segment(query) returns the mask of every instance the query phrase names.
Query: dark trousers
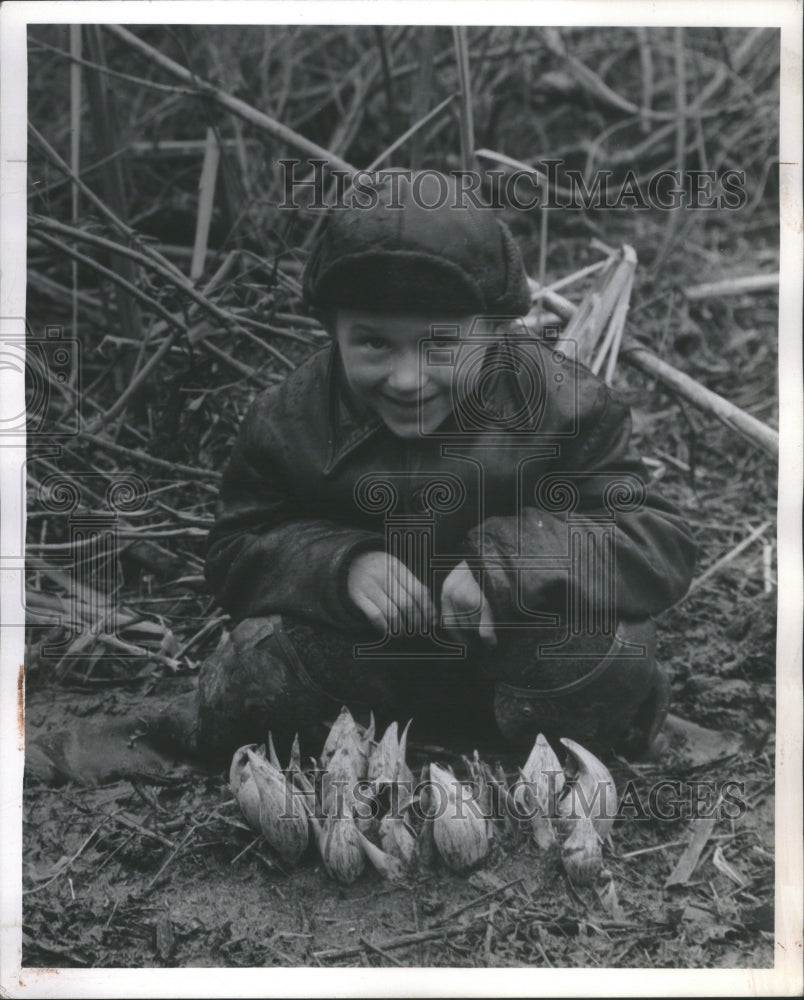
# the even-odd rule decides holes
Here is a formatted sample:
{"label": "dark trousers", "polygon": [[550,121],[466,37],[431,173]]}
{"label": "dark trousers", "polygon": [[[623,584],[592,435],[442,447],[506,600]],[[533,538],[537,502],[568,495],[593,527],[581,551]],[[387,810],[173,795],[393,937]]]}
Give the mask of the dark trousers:
{"label": "dark trousers", "polygon": [[442,742],[451,737],[473,740],[472,746],[500,738],[513,746],[528,747],[540,731],[554,744],[564,735],[601,754],[613,749],[637,755],[648,747],[667,715],[669,686],[655,659],[655,627],[651,621],[620,622],[614,634],[565,636],[555,627],[499,630],[496,650],[472,645],[456,649],[419,637],[396,637],[379,645],[376,636],[351,634],[275,615],[241,621],[228,642],[202,664],[199,686],[200,697],[198,747],[207,756],[221,759],[242,744],[264,741],[269,730],[281,745],[299,731],[317,751],[329,724],[346,704],[356,717],[366,719],[373,710],[379,726],[413,718],[412,738]]}

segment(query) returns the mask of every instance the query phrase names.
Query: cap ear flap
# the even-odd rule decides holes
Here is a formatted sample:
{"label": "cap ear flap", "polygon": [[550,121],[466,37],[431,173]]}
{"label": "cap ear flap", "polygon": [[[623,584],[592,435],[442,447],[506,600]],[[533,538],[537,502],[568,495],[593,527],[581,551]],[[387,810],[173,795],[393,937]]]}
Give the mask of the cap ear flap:
{"label": "cap ear flap", "polygon": [[520,249],[508,227],[503,221],[497,219],[501,232],[503,256],[505,271],[504,288],[500,298],[498,311],[510,313],[517,316],[522,316],[530,312],[531,302],[531,294]]}
{"label": "cap ear flap", "polygon": [[337,312],[336,308],[327,306],[316,306],[309,309],[310,314],[318,321],[331,338],[335,339],[337,332],[336,326],[337,322]]}
{"label": "cap ear flap", "polygon": [[302,298],[305,305],[312,307],[317,306],[316,288],[319,282],[322,259],[326,248],[326,236],[332,215],[330,213],[325,220],[316,238],[302,276]]}

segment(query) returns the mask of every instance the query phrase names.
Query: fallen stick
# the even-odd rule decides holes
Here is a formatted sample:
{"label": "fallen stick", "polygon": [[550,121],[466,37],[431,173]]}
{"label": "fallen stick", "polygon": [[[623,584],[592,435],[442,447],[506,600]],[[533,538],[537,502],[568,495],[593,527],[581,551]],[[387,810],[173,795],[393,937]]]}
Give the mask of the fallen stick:
{"label": "fallen stick", "polygon": [[632,342],[621,350],[621,359],[645,373],[654,376],[695,407],[716,417],[721,422],[770,455],[779,456],[779,436],[778,432],[661,359],[645,348]]}
{"label": "fallen stick", "polygon": [[176,846],[169,838],[158,832],[150,829],[144,826],[125,813],[111,814],[111,818],[116,822],[142,835],[159,842],[170,849],[174,850]]}
{"label": "fallen stick", "polygon": [[503,894],[516,885],[523,882],[523,877],[518,877],[479,896],[465,904],[454,909],[438,921],[442,925],[447,923],[455,917],[474,906],[486,901],[500,894]]}
{"label": "fallen stick", "polygon": [[[393,949],[405,947],[421,942],[426,942],[446,937],[449,933],[454,933],[454,929],[445,926],[434,929],[406,934],[390,940],[384,941],[378,946],[386,951]],[[329,960],[353,957],[359,955],[365,951],[366,946],[361,943],[360,945],[341,949],[331,949],[312,953],[313,957],[319,960]],[[460,930],[466,930],[473,923],[477,922],[477,917],[472,922]]]}
{"label": "fallen stick", "polygon": [[548,286],[541,286],[537,285],[532,297],[534,303],[544,296],[545,293],[554,291],[583,279],[591,274],[595,273],[606,267],[609,262],[608,259],[603,259],[568,275],[552,283]]}
{"label": "fallen stick", "polygon": [[[205,152],[207,145],[206,139],[195,140],[187,139],[183,140],[161,139],[157,139],[149,141],[139,141],[131,143],[128,148],[131,153],[136,156],[202,156]],[[234,150],[237,146],[237,140],[224,138],[219,141],[220,147],[227,150]],[[254,139],[245,139],[246,144],[258,147],[258,141]]]}
{"label": "fallen stick", "polygon": [[773,579],[772,568],[773,552],[772,543],[763,538],[763,589],[765,593],[770,593],[773,589]]}
{"label": "fallen stick", "polygon": [[402,967],[402,963],[397,960],[383,949],[367,940],[364,936],[361,936],[360,941],[365,948],[381,957],[395,966]]}
{"label": "fallen stick", "polygon": [[414,136],[441,113],[458,95],[456,93],[452,93],[433,109],[397,138],[366,167],[366,171],[374,171],[384,161],[410,138]]}
{"label": "fallen stick", "polygon": [[191,281],[197,282],[203,274],[207,256],[209,234],[214,205],[215,191],[220,159],[220,148],[215,130],[208,125],[206,135],[204,156],[199,184],[199,194],[193,254],[191,259],[190,276]]}
{"label": "fallen stick", "polygon": [[[364,951],[366,947],[385,951],[427,941],[431,941],[443,936],[452,930],[448,925],[449,920],[475,905],[510,889],[515,885],[522,882],[523,878],[519,877],[480,896],[466,904],[452,911],[439,921],[439,926],[426,930],[408,934],[383,942],[379,945],[372,945],[366,942],[354,947],[315,952],[314,957],[318,959],[329,959],[353,957]],[[479,915],[471,919],[469,924],[460,929],[464,930],[481,919],[483,915]]]}
{"label": "fallen stick", "polygon": [[701,284],[685,289],[684,294],[688,300],[699,300],[704,298],[735,295],[750,292],[778,289],[779,283],[779,272],[771,274],[759,274],[741,277],[729,278],[713,282]]}
{"label": "fallen stick", "polygon": [[198,468],[175,462],[171,462],[151,456],[139,449],[122,446],[100,434],[95,434],[85,430],[80,436],[108,452],[127,459],[141,462],[170,473],[174,476],[194,479],[206,482],[210,481],[215,482],[219,481],[222,474],[215,470]]}
{"label": "fallen stick", "polygon": [[71,857],[61,859],[53,866],[51,875],[47,879],[38,886],[27,889],[22,889],[21,895],[28,895],[36,893],[48,887],[57,879],[68,871],[74,862],[78,859],[90,842],[105,824],[112,816],[107,814],[102,820],[91,832]]}
{"label": "fallen stick", "polygon": [[686,596],[691,594],[743,552],[747,548],[765,533],[772,523],[767,521],[754,530],[720,559],[711,566],[691,584]]}
{"label": "fallen stick", "polygon": [[[704,412],[709,413],[750,442],[771,455],[778,456],[779,446],[779,435],[777,431],[704,386],[667,362],[663,361],[642,345],[630,339],[620,349],[620,358],[635,368],[658,379],[680,396]],[[570,321],[577,311],[577,306],[556,292],[539,288],[536,282],[530,281],[531,291],[541,304],[566,321]]]}
{"label": "fallen stick", "polygon": [[199,827],[195,825],[190,828],[177,846],[175,846],[172,852],[164,862],[148,884],[145,891],[151,890],[168,867],[197,831]]}
{"label": "fallen stick", "polygon": [[[573,318],[578,310],[577,306],[550,287],[542,287],[534,280],[529,278],[528,282],[530,289],[532,303],[538,302],[546,307],[560,318],[568,322]],[[609,263],[605,260],[603,266]]]}
{"label": "fallen stick", "polygon": [[683,840],[676,840],[667,843],[663,843],[656,845],[628,852],[619,856],[619,860],[629,859],[634,857],[665,850],[669,848],[682,845],[687,842]]}

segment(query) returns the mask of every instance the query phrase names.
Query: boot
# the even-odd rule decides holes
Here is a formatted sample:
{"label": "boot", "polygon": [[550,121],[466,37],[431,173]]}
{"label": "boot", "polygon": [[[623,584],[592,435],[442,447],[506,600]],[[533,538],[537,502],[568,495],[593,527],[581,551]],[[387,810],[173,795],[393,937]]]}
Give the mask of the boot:
{"label": "boot", "polygon": [[297,732],[314,747],[321,747],[330,724],[345,704],[357,719],[368,718],[371,709],[381,718],[389,717],[397,701],[397,688],[403,680],[392,664],[368,662],[354,657],[355,636],[276,615],[269,617],[246,619],[235,628],[228,643],[202,664],[199,681],[198,750],[203,756],[220,759],[245,743],[265,741],[270,730],[278,748],[289,743]]}
{"label": "boot", "polygon": [[[498,681],[495,687],[494,710],[498,727],[507,741],[524,747],[531,745],[538,733],[543,733],[552,744],[562,737],[569,737],[596,753],[609,753],[612,749],[631,755],[643,753],[654,740],[667,714],[670,689],[665,674],[655,661],[655,627],[651,621],[619,623],[614,639],[584,636],[573,646],[573,639],[563,645],[561,657],[532,656],[525,671],[527,686]],[[598,645],[598,658],[592,656],[595,641]],[[538,645],[543,653],[546,644],[541,638]]]}

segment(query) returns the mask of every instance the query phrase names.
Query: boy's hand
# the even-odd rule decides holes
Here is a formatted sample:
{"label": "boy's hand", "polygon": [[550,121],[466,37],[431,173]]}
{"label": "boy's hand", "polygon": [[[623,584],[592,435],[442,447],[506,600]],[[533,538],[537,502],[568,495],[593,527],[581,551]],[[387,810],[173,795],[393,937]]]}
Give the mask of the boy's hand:
{"label": "boy's hand", "polygon": [[434,610],[428,588],[399,560],[385,552],[376,551],[362,553],[354,558],[349,569],[347,586],[350,598],[366,616],[374,627],[384,633],[405,631],[409,634],[420,634],[425,628],[429,628],[434,618]]}
{"label": "boy's hand", "polygon": [[477,634],[483,643],[492,648],[496,647],[497,643],[492,612],[490,605],[466,562],[462,561],[450,573],[444,581],[441,594],[441,608],[442,616],[460,616],[460,620],[446,626],[448,633],[460,642],[467,642],[470,636]]}

